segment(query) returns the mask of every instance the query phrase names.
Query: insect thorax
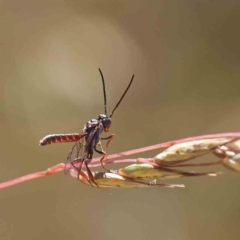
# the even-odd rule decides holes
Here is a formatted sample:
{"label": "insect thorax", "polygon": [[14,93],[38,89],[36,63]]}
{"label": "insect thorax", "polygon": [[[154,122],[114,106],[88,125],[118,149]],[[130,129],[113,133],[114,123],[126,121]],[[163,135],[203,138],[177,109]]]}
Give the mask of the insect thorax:
{"label": "insect thorax", "polygon": [[85,124],[82,132],[84,132],[82,133],[88,132],[92,129],[98,126],[99,126],[100,123],[99,120],[95,119],[92,119],[90,120]]}

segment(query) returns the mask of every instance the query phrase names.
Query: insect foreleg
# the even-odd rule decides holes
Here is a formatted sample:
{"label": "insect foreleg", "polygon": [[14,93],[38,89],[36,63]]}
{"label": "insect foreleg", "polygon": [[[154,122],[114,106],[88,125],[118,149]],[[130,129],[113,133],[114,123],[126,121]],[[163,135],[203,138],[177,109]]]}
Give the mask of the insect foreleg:
{"label": "insect foreleg", "polygon": [[101,140],[105,140],[112,139],[115,135],[116,134],[111,134],[111,135],[105,138],[101,138]]}
{"label": "insect foreleg", "polygon": [[100,140],[97,145],[99,145],[99,147],[100,147],[102,152],[104,152],[101,142]]}
{"label": "insect foreleg", "polygon": [[103,156],[100,160],[101,165],[106,171],[111,172],[109,170],[104,167],[103,162],[107,157],[107,152],[106,154],[108,147],[108,146],[111,141],[114,137],[115,136],[113,133],[112,135],[104,139],[108,139],[107,143],[106,144],[106,152],[103,153]]}

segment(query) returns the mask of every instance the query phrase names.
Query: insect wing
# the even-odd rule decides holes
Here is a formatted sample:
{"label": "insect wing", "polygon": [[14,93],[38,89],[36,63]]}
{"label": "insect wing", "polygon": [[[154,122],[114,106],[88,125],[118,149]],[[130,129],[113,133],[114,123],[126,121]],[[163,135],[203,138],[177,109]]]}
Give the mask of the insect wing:
{"label": "insect wing", "polygon": [[85,137],[82,138],[76,142],[70,151],[67,157],[67,160],[66,160],[64,173],[66,174],[68,173],[70,168],[73,167],[77,168],[77,167],[81,161],[83,157],[84,151],[85,141]]}
{"label": "insect wing", "polygon": [[86,158],[87,153],[88,155],[89,150],[97,140],[96,138],[98,138],[99,134],[99,129],[93,128],[89,133],[82,135],[85,136],[85,137],[76,142],[71,150],[68,155],[67,158],[65,166],[65,174],[67,174],[69,170],[69,169],[73,168],[81,170],[82,169],[79,169],[82,164],[81,164]]}

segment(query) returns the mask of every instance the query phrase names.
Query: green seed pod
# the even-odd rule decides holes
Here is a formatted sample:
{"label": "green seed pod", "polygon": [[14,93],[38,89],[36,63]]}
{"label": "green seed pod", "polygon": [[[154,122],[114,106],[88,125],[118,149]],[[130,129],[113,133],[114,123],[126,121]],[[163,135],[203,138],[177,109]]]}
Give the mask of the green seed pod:
{"label": "green seed pod", "polygon": [[150,164],[133,164],[128,166],[117,171],[117,173],[123,177],[124,177],[141,180],[145,180],[164,179],[169,179],[183,177],[206,176],[215,176],[219,173],[213,172],[201,173],[193,172],[189,172],[181,171],[173,169],[160,167],[156,167]]}
{"label": "green seed pod", "polygon": [[215,139],[211,139],[199,140],[188,142],[177,144],[170,147],[152,159],[152,161],[162,166],[169,166],[193,159],[200,156],[208,153],[218,146],[228,142],[232,140],[234,138],[217,138]]}
{"label": "green seed pod", "polygon": [[137,179],[152,180],[156,179],[169,178],[177,178],[182,176],[182,175],[178,173],[165,171],[150,164],[132,164],[128,166],[117,171],[118,174],[124,177],[132,178]]}

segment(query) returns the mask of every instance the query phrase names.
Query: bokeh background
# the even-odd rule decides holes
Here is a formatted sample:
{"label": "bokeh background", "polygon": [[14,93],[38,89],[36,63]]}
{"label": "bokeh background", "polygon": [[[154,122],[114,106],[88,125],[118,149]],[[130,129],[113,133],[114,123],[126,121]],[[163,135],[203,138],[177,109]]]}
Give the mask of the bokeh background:
{"label": "bokeh background", "polygon": [[[80,132],[85,122],[103,112],[103,101],[101,81],[98,68],[102,69],[106,81],[109,112],[113,109],[134,73],[136,78],[129,92],[114,116],[111,132],[117,134],[110,146],[109,153],[119,152],[180,138],[205,134],[236,131],[240,131],[240,33],[239,29],[240,15],[240,1],[168,0],[97,1],[65,0],[33,1],[28,0],[16,1],[1,0],[0,5],[0,64],[1,68],[0,75],[0,181],[4,181],[36,171],[43,170],[57,163],[64,162],[72,144],[67,144],[39,147],[38,142],[44,136],[51,133],[63,133]],[[240,229],[240,191],[239,185],[240,175],[223,168],[209,168],[208,170],[222,170],[226,173],[216,178],[204,177],[172,180],[167,182],[187,184],[185,189],[166,189],[158,188],[136,189],[97,189],[86,186],[62,173],[49,177],[28,182],[0,191],[0,240],[55,239],[139,239],[199,240],[204,239],[239,239]],[[150,157],[161,151],[142,153],[141,157]],[[202,161],[216,160],[213,156],[203,157]]]}

